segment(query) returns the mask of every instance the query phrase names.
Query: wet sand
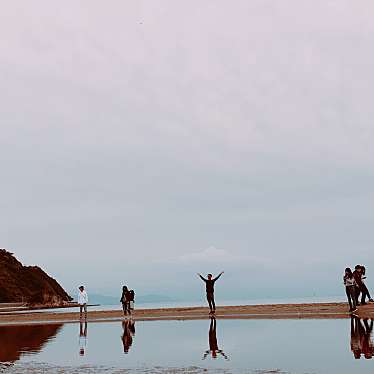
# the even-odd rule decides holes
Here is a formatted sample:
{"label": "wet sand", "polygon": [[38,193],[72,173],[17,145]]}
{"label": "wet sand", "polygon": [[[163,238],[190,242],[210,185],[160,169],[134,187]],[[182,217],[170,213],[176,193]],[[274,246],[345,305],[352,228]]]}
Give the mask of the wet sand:
{"label": "wet sand", "polygon": [[[216,318],[265,319],[301,319],[299,318],[314,319],[318,318],[325,319],[347,318],[351,315],[348,312],[348,307],[346,303],[311,303],[307,304],[285,304],[238,306],[226,306],[218,307],[216,313]],[[28,312],[13,314],[12,313],[0,315],[0,324],[5,325],[39,323],[52,323],[61,322],[63,323],[76,322],[80,320],[79,311],[69,311],[61,313],[54,313],[52,310],[48,312]],[[200,307],[191,307],[189,308],[140,309],[133,314],[134,320],[181,320],[204,319],[209,317],[208,308]],[[112,311],[96,311],[88,312],[88,321],[95,322],[123,320],[123,312],[118,310]],[[360,317],[365,318],[374,318],[374,304],[368,304],[370,305],[360,306],[356,314]]]}

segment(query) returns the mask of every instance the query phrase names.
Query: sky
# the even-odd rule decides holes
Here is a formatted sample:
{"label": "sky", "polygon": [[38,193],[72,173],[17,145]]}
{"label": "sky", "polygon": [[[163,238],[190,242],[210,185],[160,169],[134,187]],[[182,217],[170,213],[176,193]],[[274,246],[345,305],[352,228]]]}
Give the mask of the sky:
{"label": "sky", "polygon": [[287,0],[207,0],[97,1],[27,1],[3,0],[0,18],[0,176],[0,247],[12,251],[26,265],[39,265],[70,291],[84,283],[90,292],[116,295],[125,283],[141,294],[161,294],[190,299],[203,295],[203,287],[195,273],[226,271],[216,288],[222,299],[343,294],[342,273],[345,267],[361,263],[367,266],[368,284],[374,286],[373,222],[374,174],[373,120],[374,4],[370,1]]}

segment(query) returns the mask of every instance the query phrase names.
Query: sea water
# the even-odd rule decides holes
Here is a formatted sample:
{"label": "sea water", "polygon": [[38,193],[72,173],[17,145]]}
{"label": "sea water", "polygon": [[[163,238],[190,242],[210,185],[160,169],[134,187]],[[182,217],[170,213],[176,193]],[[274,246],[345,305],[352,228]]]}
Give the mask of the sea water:
{"label": "sea water", "polygon": [[[371,336],[365,335],[365,331],[369,332],[370,321],[343,319],[258,320],[240,319],[219,319],[215,321],[207,319],[190,321],[135,321],[58,324],[6,327],[0,326],[0,360],[5,371],[11,373],[53,373],[62,372],[81,373],[106,372],[187,373],[214,372],[231,373],[252,373],[333,374],[372,373],[374,369],[373,359],[364,357],[364,351],[372,348]],[[351,348],[355,349],[356,359]]]}

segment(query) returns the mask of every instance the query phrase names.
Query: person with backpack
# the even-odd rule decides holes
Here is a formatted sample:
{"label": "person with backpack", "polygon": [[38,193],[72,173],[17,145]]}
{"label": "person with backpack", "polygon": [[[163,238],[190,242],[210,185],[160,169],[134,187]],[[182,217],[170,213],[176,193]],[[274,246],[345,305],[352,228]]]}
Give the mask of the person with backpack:
{"label": "person with backpack", "polygon": [[214,286],[216,281],[225,273],[223,271],[215,278],[214,279],[212,274],[208,274],[207,279],[205,279],[199,272],[198,275],[205,283],[206,285],[206,295],[210,310],[210,314],[214,314],[216,309],[214,294]]}
{"label": "person with backpack", "polygon": [[345,287],[347,297],[350,308],[350,312],[354,312],[357,311],[356,302],[357,298],[356,297],[356,283],[355,278],[350,268],[346,268],[343,280]]}
{"label": "person with backpack", "polygon": [[122,303],[122,307],[124,315],[125,317],[129,311],[129,314],[131,314],[131,313],[128,307],[129,303],[128,305],[127,295],[129,291],[128,290],[127,286],[123,286],[122,291],[122,293],[120,301]]}
{"label": "person with backpack", "polygon": [[132,313],[132,312],[134,309],[135,294],[134,290],[129,290],[127,294],[128,305],[128,309],[130,316]]}

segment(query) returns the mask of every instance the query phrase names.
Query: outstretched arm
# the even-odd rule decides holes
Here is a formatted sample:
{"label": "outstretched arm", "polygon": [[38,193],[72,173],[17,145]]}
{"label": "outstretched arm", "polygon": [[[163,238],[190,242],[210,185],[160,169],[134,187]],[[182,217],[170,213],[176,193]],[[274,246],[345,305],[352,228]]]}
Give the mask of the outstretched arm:
{"label": "outstretched arm", "polygon": [[199,273],[197,273],[198,276],[205,282],[206,282],[206,279]]}
{"label": "outstretched arm", "polygon": [[223,270],[217,277],[213,279],[214,281],[218,280],[221,276],[222,275],[224,274]]}
{"label": "outstretched arm", "polygon": [[207,359],[205,358],[209,355],[210,351],[205,351],[203,356],[202,360]]}
{"label": "outstretched arm", "polygon": [[221,350],[216,351],[223,356],[226,360],[229,360],[229,357]]}

